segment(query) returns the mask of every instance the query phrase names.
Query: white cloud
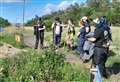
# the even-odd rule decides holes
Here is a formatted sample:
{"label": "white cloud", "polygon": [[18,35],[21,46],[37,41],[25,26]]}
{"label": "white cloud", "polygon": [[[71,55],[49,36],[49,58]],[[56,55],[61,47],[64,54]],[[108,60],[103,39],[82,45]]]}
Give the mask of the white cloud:
{"label": "white cloud", "polygon": [[67,0],[63,1],[59,4],[53,4],[49,3],[45,6],[43,10],[44,10],[44,14],[51,14],[49,13],[54,12],[60,10],[64,10],[68,8],[71,4],[80,3],[80,0]]}
{"label": "white cloud", "polygon": [[61,10],[63,10],[69,7],[70,3],[69,5],[68,1],[64,1],[62,2],[58,5],[58,9]]}
{"label": "white cloud", "polygon": [[10,3],[19,2],[23,2],[25,0],[0,0],[0,3]]}

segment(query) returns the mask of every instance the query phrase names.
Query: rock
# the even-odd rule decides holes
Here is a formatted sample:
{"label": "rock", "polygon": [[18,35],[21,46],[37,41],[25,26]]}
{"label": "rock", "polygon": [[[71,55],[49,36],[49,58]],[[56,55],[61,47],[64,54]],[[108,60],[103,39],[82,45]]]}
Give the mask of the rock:
{"label": "rock", "polygon": [[10,57],[20,52],[20,49],[18,49],[9,44],[3,43],[3,45],[0,45],[0,58],[3,58]]}

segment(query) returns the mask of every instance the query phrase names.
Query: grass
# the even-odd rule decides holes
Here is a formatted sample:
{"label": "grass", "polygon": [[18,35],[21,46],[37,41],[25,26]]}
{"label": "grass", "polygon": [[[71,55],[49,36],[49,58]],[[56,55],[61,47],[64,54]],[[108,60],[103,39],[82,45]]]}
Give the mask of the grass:
{"label": "grass", "polygon": [[[34,50],[30,49],[26,52],[22,52],[22,53],[17,55],[14,57],[2,60],[1,58],[0,62],[0,66],[2,69],[2,71],[0,71],[0,81],[3,82],[34,82],[38,82],[43,80],[45,82],[75,82],[79,81],[84,82],[88,82],[89,80],[89,75],[88,71],[87,71],[81,66],[76,65],[72,65],[66,62],[64,62],[64,54],[54,52],[54,50],[51,50],[51,47],[50,50],[48,48],[47,53],[45,49],[44,52],[37,52]],[[30,78],[33,77],[33,79]],[[52,80],[52,81],[49,80],[53,79]]]}
{"label": "grass", "polygon": [[108,79],[103,82],[119,82],[120,78],[119,80],[119,74],[117,73],[120,73],[119,70],[120,72],[120,35],[119,37],[120,33],[120,27],[112,27],[112,32],[113,36],[112,39],[113,37],[113,42],[111,46],[111,50],[110,48],[111,52],[112,50],[111,55],[108,59],[106,64],[108,68],[112,70],[113,72],[112,76],[110,76],[112,77]]}
{"label": "grass", "polygon": [[1,33],[0,36],[0,43],[7,43],[13,45],[15,47],[20,48],[24,48],[24,44],[21,42],[22,43],[18,43],[15,39],[15,35],[10,33]]}

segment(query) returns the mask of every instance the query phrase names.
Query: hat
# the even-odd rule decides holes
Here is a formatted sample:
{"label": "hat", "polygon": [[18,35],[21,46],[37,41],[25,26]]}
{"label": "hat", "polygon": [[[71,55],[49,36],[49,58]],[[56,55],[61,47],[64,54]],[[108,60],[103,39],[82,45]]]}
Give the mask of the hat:
{"label": "hat", "polygon": [[84,16],[80,19],[85,22],[88,18],[85,16]]}
{"label": "hat", "polygon": [[93,20],[94,23],[99,24],[100,20],[99,22],[99,18],[97,18]]}

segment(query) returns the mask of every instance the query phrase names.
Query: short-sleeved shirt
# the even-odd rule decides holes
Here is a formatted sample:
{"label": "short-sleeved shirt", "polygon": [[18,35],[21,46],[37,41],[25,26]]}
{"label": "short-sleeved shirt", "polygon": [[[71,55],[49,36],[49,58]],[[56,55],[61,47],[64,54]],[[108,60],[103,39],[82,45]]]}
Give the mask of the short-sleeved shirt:
{"label": "short-sleeved shirt", "polygon": [[101,47],[102,48],[103,47],[103,43],[105,39],[104,36],[104,31],[102,29],[98,28],[96,28],[94,32],[94,37],[96,38],[95,45],[97,47]]}

